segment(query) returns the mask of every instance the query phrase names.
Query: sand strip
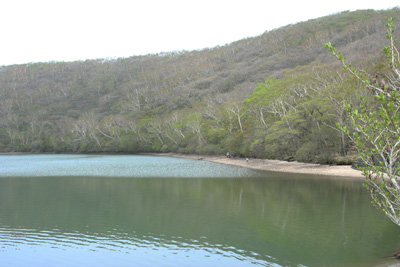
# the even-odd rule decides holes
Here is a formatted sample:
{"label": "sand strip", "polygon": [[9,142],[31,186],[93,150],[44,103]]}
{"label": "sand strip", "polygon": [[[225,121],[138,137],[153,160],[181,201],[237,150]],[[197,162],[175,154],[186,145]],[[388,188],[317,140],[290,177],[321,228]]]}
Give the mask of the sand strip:
{"label": "sand strip", "polygon": [[247,161],[243,158],[228,158],[224,156],[193,155],[180,154],[174,153],[156,153],[155,155],[194,159],[226,164],[261,170],[278,172],[295,173],[307,174],[322,175],[347,177],[363,179],[361,171],[353,169],[348,165],[328,165],[307,163],[282,161],[278,160],[256,159],[251,158]]}

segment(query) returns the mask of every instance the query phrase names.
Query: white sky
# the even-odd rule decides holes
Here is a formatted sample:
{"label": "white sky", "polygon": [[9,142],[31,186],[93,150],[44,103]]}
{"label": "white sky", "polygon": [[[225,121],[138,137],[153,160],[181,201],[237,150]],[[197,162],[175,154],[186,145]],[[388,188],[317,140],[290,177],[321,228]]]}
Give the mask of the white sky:
{"label": "white sky", "polygon": [[222,45],[248,37],[258,36],[267,30],[347,10],[370,9],[387,9],[400,5],[398,0],[339,0],[333,1],[311,0],[248,0],[244,1],[228,0],[204,0],[200,1],[188,0],[95,0],[1,0],[0,5],[0,41],[0,65],[18,64],[31,62],[68,61],[101,58],[112,58],[180,50],[191,50]]}

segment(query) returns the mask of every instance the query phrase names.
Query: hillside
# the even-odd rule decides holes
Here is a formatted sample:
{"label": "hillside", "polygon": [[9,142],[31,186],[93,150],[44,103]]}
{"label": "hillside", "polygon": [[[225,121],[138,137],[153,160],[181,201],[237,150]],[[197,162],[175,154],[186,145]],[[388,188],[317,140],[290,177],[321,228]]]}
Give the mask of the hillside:
{"label": "hillside", "polygon": [[108,60],[104,59],[73,62],[54,62],[7,66],[0,67],[0,151],[53,152],[170,152],[221,154],[232,151],[245,156],[262,158],[295,159],[302,161],[329,162],[336,161],[352,151],[351,143],[336,130],[336,122],[344,122],[345,118],[340,103],[344,99],[352,99],[356,103],[360,94],[368,94],[359,84],[341,70],[340,65],[322,45],[329,41],[352,61],[372,75],[377,71],[385,72],[381,50],[386,43],[385,34],[385,22],[391,15],[399,26],[400,9],[383,11],[368,10],[342,13],[287,26],[267,32],[257,37],[245,39],[220,47],[198,51],[184,51]]}

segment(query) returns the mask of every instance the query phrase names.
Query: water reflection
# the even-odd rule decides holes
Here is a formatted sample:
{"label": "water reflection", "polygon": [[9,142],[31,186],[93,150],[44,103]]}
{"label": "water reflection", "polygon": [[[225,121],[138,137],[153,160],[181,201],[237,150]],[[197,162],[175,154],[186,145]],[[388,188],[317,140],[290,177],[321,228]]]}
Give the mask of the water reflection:
{"label": "water reflection", "polygon": [[[343,264],[365,258],[365,254],[382,253],[382,243],[374,238],[385,234],[384,229],[391,230],[391,224],[385,221],[366,205],[363,190],[359,185],[347,184],[339,196],[331,192],[343,186],[324,180],[319,183],[294,179],[253,179],[206,180],[202,179],[136,179],[132,180],[84,178],[41,178],[35,179],[6,179],[1,182],[1,204],[0,217],[2,224],[7,227],[2,229],[3,241],[12,232],[13,240],[17,243],[32,245],[45,243],[61,248],[65,245],[72,247],[85,246],[96,252],[100,248],[128,253],[136,247],[152,248],[163,247],[169,251],[188,251],[208,248],[211,254],[224,255],[223,251],[249,261],[274,262],[284,265],[299,263],[312,266],[316,262],[325,262]],[[373,225],[381,225],[375,230]],[[382,240],[391,240],[389,236]],[[172,249],[171,244],[177,248]]]}
{"label": "water reflection", "polygon": [[0,178],[0,265],[21,260],[21,252],[31,257],[31,263],[45,263],[50,253],[56,264],[73,265],[72,260],[79,264],[157,265],[164,264],[193,266],[216,265],[244,266],[253,264],[263,266],[364,266],[376,264],[388,256],[393,249],[400,247],[399,238],[400,232],[397,227],[374,209],[369,202],[369,197],[359,182],[334,181],[317,177],[311,178],[288,175],[255,172],[253,178],[218,179],[184,178],[143,178],[125,179],[110,177],[66,177]]}

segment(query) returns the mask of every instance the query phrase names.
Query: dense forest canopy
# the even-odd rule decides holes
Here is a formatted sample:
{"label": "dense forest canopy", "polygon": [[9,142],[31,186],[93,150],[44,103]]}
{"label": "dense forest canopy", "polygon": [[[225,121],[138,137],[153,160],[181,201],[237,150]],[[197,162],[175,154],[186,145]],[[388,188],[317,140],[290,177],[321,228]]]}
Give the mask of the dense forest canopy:
{"label": "dense forest canopy", "polygon": [[72,62],[53,62],[6,66],[0,67],[0,152],[22,151],[27,152],[123,152],[128,153],[151,152],[166,152],[220,154],[233,151],[242,156],[318,162],[347,162],[354,151],[352,143],[337,129],[336,123],[346,124],[346,116],[341,101],[346,100],[356,104],[360,96],[369,94],[358,81],[346,73],[322,45],[329,42],[342,51],[353,62],[371,76],[378,71],[383,74],[387,71],[381,51],[385,43],[385,21],[391,16],[399,26],[400,10],[396,8],[383,11],[368,10],[345,12],[284,27],[267,32],[257,37],[240,40],[225,46],[197,51],[183,51],[109,60],[103,59]]}

